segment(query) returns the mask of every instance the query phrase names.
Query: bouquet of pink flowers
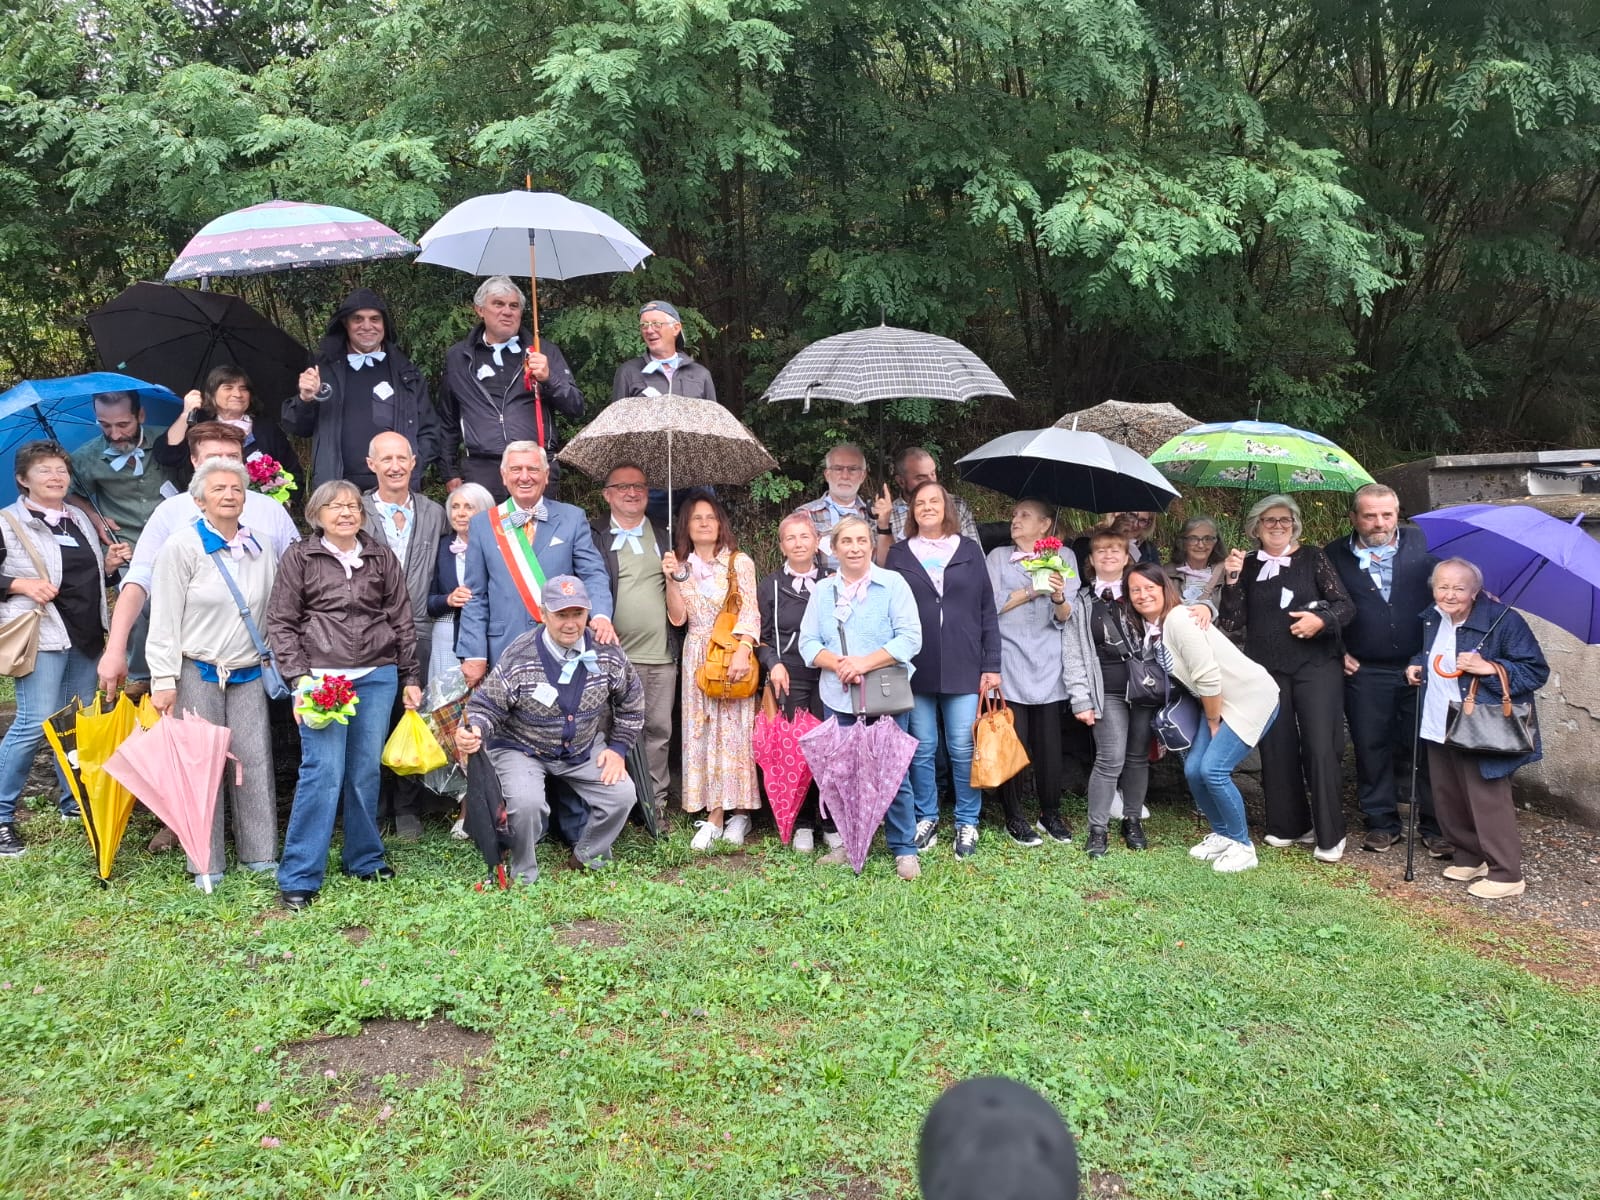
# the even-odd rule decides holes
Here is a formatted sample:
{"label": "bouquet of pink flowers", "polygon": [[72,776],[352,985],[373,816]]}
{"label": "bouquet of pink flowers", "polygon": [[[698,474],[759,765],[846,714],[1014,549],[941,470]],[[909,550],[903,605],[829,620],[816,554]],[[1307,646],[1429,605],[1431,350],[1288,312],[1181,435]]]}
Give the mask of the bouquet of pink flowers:
{"label": "bouquet of pink flowers", "polygon": [[359,698],[350,680],[343,675],[326,675],[320,681],[310,680],[302,689],[294,710],[306,727],[315,730],[321,729],[333,722],[348,724],[348,718],[354,715]]}
{"label": "bouquet of pink flowers", "polygon": [[1019,565],[1032,575],[1034,590],[1040,592],[1049,592],[1053,590],[1050,581],[1050,574],[1059,574],[1070,588],[1077,575],[1076,568],[1062,557],[1063,543],[1059,538],[1045,537],[1035,541],[1032,556],[1020,560]]}
{"label": "bouquet of pink flowers", "polygon": [[257,451],[246,460],[245,465],[250,478],[252,489],[266,495],[282,504],[287,504],[290,492],[297,489],[295,477],[270,455]]}

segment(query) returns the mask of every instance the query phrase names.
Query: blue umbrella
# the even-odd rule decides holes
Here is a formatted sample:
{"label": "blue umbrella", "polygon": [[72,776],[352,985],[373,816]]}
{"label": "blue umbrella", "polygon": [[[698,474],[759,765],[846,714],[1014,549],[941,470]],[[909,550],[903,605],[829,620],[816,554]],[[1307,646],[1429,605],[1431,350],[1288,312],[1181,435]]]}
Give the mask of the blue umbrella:
{"label": "blue umbrella", "polygon": [[131,391],[142,400],[148,421],[160,424],[175,420],[181,411],[181,400],[167,388],[125,375],[109,372],[99,372],[75,376],[23,382],[0,395],[0,460],[7,464],[0,479],[0,504],[15,500],[18,494],[10,464],[17,448],[28,441],[53,439],[71,451],[100,433],[95,419],[93,397],[102,392]]}
{"label": "blue umbrella", "polygon": [[1414,521],[1423,529],[1430,551],[1441,558],[1461,557],[1475,564],[1483,572],[1485,589],[1509,605],[1535,614],[1590,644],[1600,644],[1600,545],[1579,527],[1582,515],[1569,524],[1528,506],[1473,504],[1449,507],[1417,516]]}

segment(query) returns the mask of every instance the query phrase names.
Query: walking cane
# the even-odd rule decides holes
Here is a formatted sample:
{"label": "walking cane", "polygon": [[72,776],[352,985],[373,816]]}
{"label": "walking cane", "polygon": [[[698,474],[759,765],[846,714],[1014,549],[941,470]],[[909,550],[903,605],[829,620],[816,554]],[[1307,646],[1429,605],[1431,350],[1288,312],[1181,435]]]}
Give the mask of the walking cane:
{"label": "walking cane", "polygon": [[1416,710],[1412,751],[1410,795],[1410,808],[1407,825],[1407,848],[1404,878],[1406,882],[1414,882],[1414,851],[1418,820],[1417,783],[1420,747],[1420,727],[1424,701],[1424,693],[1427,683],[1426,676],[1427,664],[1422,667],[1423,675],[1417,686]]}

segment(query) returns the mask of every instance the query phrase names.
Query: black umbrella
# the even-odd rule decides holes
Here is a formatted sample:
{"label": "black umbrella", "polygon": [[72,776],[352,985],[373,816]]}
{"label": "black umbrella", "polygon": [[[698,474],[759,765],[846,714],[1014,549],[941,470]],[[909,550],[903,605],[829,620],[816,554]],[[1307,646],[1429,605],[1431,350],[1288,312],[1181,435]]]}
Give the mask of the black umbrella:
{"label": "black umbrella", "polygon": [[486,751],[481,749],[467,757],[467,785],[463,816],[465,830],[483,857],[491,872],[491,882],[504,889],[511,886],[504,859],[510,845],[506,806],[498,775]]}
{"label": "black umbrella", "polygon": [[629,752],[625,760],[628,773],[635,786],[637,799],[635,809],[640,821],[652,838],[658,839],[662,836],[660,831],[655,807],[654,788],[642,733]]}
{"label": "black umbrella", "polygon": [[1120,511],[1164,511],[1179,492],[1142,457],[1130,449],[1092,433],[1050,428],[1004,434],[957,461],[956,467],[961,478],[1013,497],[1038,499],[1055,506],[1073,508],[1092,513]]}
{"label": "black umbrella", "polygon": [[310,360],[306,348],[237,296],[153,283],[137,283],[88,316],[88,322],[101,362],[108,368],[162,384],[180,396],[202,386],[207,373],[217,365],[232,364],[249,374],[256,395],[271,415],[279,401],[297,391],[298,377]]}

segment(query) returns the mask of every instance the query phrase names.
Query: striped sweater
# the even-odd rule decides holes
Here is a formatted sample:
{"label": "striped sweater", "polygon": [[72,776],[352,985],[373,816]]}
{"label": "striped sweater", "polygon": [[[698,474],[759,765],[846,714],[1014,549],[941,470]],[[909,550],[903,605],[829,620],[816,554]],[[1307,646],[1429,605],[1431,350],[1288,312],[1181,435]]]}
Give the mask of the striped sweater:
{"label": "striped sweater", "polygon": [[[583,678],[563,687],[548,666],[549,650],[540,651],[545,627],[538,625],[514,639],[468,700],[463,723],[478,727],[488,748],[511,748],[539,759],[570,762],[588,760],[596,739],[604,736],[606,746],[625,757],[642,731],[644,720],[644,694],[641,680],[619,646],[596,644],[586,632],[582,649],[595,651],[598,666],[582,670]],[[546,684],[557,695],[547,703],[535,697]]]}

